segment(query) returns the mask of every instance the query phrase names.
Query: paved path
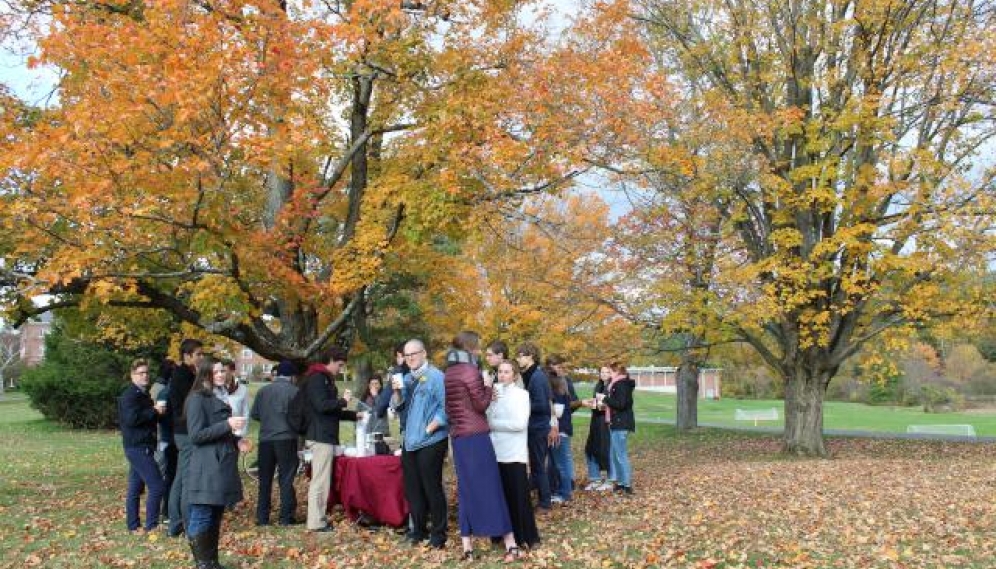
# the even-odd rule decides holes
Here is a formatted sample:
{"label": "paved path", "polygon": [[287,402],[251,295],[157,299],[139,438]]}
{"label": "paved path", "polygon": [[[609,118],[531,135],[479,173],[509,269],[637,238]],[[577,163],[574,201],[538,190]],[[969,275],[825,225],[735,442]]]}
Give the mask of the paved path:
{"label": "paved path", "polygon": [[[996,437],[988,436],[967,436],[925,433],[903,433],[876,431],[832,429],[825,429],[823,435],[837,437],[851,437],[885,439],[901,439],[946,441],[976,443],[991,443],[996,442]],[[783,433],[783,427],[720,424],[714,423],[698,423],[702,427],[779,435]],[[672,419],[643,416],[637,416],[637,423],[648,423],[674,425],[676,421]]]}

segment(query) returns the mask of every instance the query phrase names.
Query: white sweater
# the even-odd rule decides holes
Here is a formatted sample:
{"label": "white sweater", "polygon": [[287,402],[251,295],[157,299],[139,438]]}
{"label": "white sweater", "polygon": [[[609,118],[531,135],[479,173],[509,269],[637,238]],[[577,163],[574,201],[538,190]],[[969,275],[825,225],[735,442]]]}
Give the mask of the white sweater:
{"label": "white sweater", "polygon": [[499,395],[497,399],[491,403],[487,411],[487,417],[491,431],[490,435],[498,463],[528,463],[527,427],[530,415],[530,400],[528,391],[514,385],[500,386],[496,384]]}

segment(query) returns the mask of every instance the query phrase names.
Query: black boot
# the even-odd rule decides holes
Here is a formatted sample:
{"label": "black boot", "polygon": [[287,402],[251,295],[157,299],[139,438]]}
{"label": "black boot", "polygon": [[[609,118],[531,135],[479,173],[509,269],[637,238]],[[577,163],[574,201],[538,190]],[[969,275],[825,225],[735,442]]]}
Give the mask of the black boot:
{"label": "black boot", "polygon": [[209,539],[208,557],[211,569],[226,569],[219,561],[220,526],[212,528],[208,533]]}
{"label": "black boot", "polygon": [[196,569],[214,569],[210,560],[210,547],[209,542],[210,538],[209,531],[188,539],[188,540],[194,559]]}

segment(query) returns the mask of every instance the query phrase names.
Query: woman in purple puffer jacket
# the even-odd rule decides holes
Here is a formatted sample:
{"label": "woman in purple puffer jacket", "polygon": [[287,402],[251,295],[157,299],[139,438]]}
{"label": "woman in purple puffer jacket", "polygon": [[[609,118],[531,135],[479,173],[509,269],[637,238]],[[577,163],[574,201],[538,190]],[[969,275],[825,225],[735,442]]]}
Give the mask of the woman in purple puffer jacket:
{"label": "woman in purple puffer jacket", "polygon": [[473,560],[472,536],[488,537],[502,535],[506,548],[505,561],[513,561],[521,555],[515,541],[486,415],[493,393],[490,380],[485,384],[477,364],[480,353],[480,338],[476,333],[464,331],[457,335],[447,356],[447,367],[445,373],[445,409],[448,417],[458,488],[458,513],[464,560]]}

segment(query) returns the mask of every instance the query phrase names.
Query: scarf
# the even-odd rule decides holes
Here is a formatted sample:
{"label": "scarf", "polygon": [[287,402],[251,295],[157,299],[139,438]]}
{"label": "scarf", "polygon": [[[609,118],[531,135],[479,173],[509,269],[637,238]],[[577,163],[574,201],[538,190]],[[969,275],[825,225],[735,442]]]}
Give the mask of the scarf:
{"label": "scarf", "polygon": [[425,381],[425,375],[428,370],[428,360],[426,360],[419,368],[411,370],[411,374],[414,378],[420,382]]}
{"label": "scarf", "polygon": [[477,360],[475,356],[467,351],[456,349],[452,349],[447,353],[446,360],[447,364],[451,365],[459,363],[468,363],[477,367]]}

